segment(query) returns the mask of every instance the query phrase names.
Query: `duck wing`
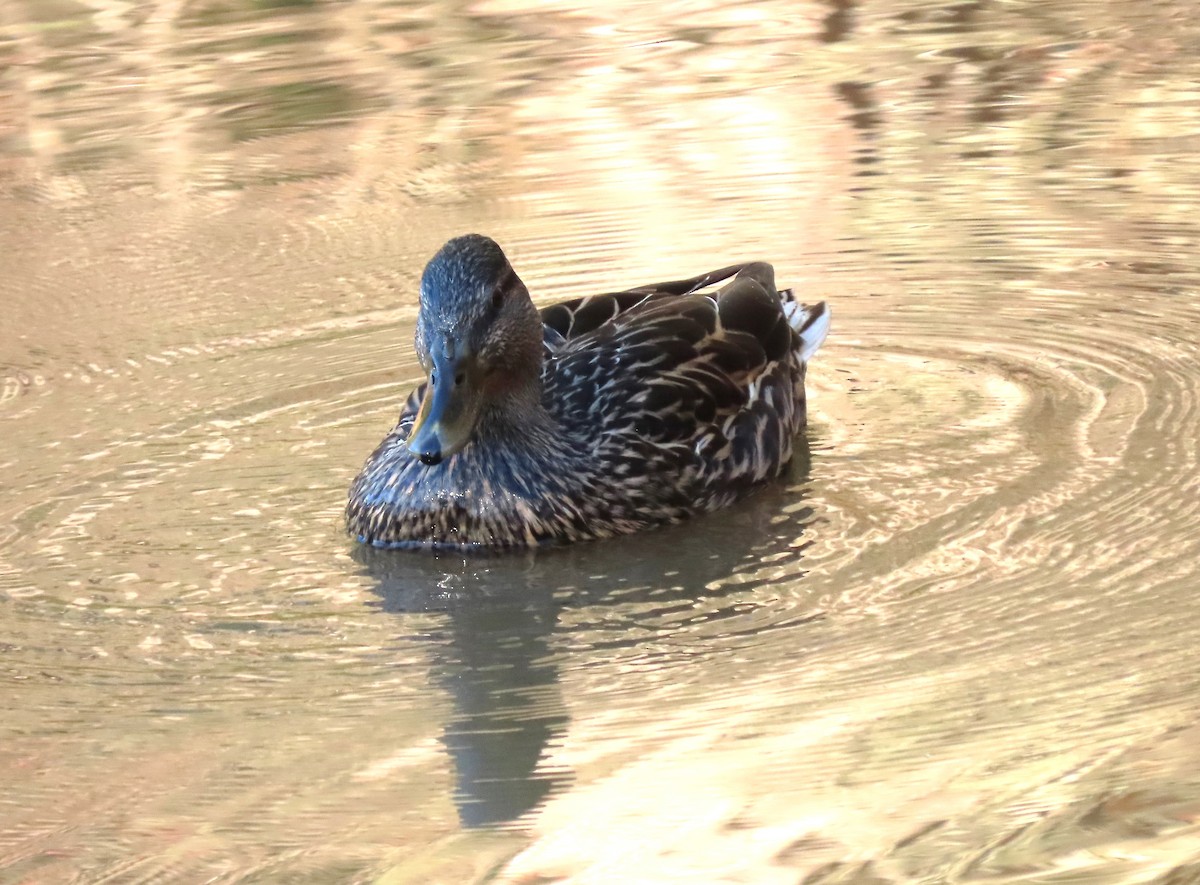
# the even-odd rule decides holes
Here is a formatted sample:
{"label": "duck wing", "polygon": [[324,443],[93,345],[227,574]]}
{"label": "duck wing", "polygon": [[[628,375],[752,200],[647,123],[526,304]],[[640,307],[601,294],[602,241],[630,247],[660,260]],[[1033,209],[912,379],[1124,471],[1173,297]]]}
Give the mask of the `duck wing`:
{"label": "duck wing", "polygon": [[691,278],[647,285],[620,292],[588,296],[551,305],[540,311],[547,346],[553,347],[587,334],[622,315],[651,302],[671,296],[689,295],[734,276],[751,265],[734,265]]}
{"label": "duck wing", "polygon": [[[647,443],[662,447],[684,447],[698,457],[701,471],[731,483],[739,478],[753,483],[775,473],[790,458],[792,438],[804,419],[804,362],[815,350],[824,304],[808,309],[775,288],[773,269],[768,263],[752,263],[729,267],[693,278],[583,299],[545,309],[542,318],[559,340],[550,350],[544,380],[544,403],[564,427],[610,451],[615,445],[639,450]],[[726,281],[719,290],[705,293],[699,290]]]}

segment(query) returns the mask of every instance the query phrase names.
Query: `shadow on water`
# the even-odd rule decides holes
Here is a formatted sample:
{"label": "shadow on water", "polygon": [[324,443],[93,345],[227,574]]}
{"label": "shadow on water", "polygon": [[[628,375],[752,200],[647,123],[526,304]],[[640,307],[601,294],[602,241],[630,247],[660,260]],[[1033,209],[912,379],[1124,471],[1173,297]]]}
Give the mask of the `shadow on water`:
{"label": "shadow on water", "polygon": [[[443,613],[442,627],[429,634],[436,678],[453,702],[454,712],[442,735],[456,775],[456,803],[463,826],[477,827],[511,822],[538,806],[551,792],[570,783],[570,771],[540,765],[548,747],[565,733],[568,721],[559,668],[579,650],[635,649],[653,643],[659,656],[663,641],[697,632],[716,642],[804,624],[821,617],[816,607],[776,605],[755,591],[778,580],[780,567],[800,579],[805,530],[815,516],[803,499],[810,466],[809,440],[800,437],[787,478],[730,509],[642,535],[512,556],[463,558],[356,547],[353,556],[376,582],[382,610],[401,617],[412,612]],[[570,634],[569,652],[554,640]],[[576,615],[569,627],[562,623],[566,612]],[[703,629],[719,621],[717,632]]]}

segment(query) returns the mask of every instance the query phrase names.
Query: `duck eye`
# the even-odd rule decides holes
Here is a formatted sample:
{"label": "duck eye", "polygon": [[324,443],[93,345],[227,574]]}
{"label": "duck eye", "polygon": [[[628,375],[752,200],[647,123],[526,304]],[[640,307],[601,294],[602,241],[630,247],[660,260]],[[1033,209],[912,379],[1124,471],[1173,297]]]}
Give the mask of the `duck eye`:
{"label": "duck eye", "polygon": [[455,375],[454,382],[456,386],[461,385],[465,380],[465,372],[460,371]]}
{"label": "duck eye", "polygon": [[498,311],[503,305],[505,298],[505,293],[501,289],[497,289],[492,293],[491,300],[491,306],[493,311]]}

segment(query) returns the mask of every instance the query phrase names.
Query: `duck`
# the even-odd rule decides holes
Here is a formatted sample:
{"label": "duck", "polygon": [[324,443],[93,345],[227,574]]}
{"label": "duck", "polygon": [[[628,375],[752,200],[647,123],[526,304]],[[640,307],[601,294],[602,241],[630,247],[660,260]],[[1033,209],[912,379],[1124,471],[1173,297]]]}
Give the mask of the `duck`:
{"label": "duck", "polygon": [[488,236],[470,234],[451,239],[432,257],[421,276],[414,346],[425,379],[406,398],[397,423],[368,458],[350,487],[346,509],[347,531],[361,543],[383,548],[471,551],[517,550],[637,533],[728,506],[781,475],[791,458],[794,439],[806,424],[805,369],[829,330],[831,312],[825,302],[803,305],[789,289],[777,290],[772,265],[761,261],[732,265],[694,277],[570,300],[538,309],[500,246]]}

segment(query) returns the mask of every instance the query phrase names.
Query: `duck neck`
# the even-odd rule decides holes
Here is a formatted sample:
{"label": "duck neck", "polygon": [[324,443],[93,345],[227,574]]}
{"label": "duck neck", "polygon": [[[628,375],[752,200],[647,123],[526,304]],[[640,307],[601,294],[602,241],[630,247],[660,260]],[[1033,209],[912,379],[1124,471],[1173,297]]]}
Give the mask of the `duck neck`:
{"label": "duck neck", "polygon": [[480,416],[476,429],[476,436],[492,444],[507,448],[513,446],[529,449],[551,447],[554,441],[553,420],[541,402],[541,378],[533,378],[528,382],[505,392],[489,401]]}

